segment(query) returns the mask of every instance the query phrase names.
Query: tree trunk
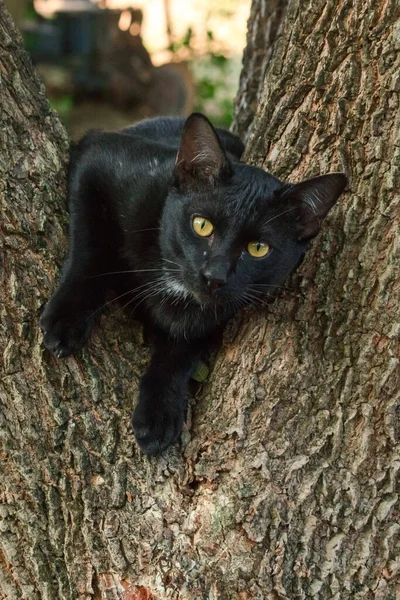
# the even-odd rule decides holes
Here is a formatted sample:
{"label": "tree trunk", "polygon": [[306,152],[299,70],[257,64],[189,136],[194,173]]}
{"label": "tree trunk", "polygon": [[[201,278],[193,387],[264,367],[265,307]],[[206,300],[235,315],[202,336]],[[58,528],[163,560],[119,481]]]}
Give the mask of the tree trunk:
{"label": "tree trunk", "polygon": [[248,24],[247,39],[247,45],[244,51],[243,62],[238,91],[234,105],[234,121],[232,125],[232,131],[241,137],[245,141],[248,136],[257,108],[262,96],[265,79],[265,72],[273,53],[275,42],[280,33],[284,21],[288,0],[253,0]]}
{"label": "tree trunk", "polygon": [[191,403],[181,447],[173,447],[160,458],[144,458],[138,451],[129,428],[129,416],[136,397],[138,379],[148,358],[138,327],[111,307],[88,347],[78,357],[57,361],[44,349],[37,324],[39,308],[53,291],[66,248],[64,198],[65,134],[51,109],[0,0],[0,88],[1,309],[0,347],[4,358],[0,382],[1,416],[0,599],[14,600],[265,599],[395,600],[399,590],[399,439],[399,196],[399,48],[398,4],[396,0],[291,1],[266,69],[265,82],[246,150],[248,161],[294,181],[309,175],[344,169],[350,177],[349,193],[335,211],[286,293],[265,310],[249,311],[229,326],[209,381]]}

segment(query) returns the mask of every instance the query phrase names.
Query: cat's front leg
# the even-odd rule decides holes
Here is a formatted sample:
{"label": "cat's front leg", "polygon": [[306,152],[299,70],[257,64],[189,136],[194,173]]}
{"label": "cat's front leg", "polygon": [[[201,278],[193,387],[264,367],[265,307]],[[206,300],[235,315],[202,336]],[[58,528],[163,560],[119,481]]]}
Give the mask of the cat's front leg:
{"label": "cat's front leg", "polygon": [[207,346],[205,341],[188,342],[184,341],[169,340],[161,334],[155,345],[155,349],[148,369],[140,381],[138,401],[132,417],[132,425],[138,445],[145,454],[151,455],[160,453],[177,440],[181,432],[185,417],[189,380],[194,368]]}
{"label": "cat's front leg", "polygon": [[73,272],[65,274],[59,287],[45,307],[40,320],[40,326],[43,332],[45,346],[58,357],[65,357],[74,353],[84,346],[90,336],[96,319],[100,312],[99,308],[104,304],[104,291],[103,287],[92,281],[89,276],[81,277],[76,277]]}
{"label": "cat's front leg", "polygon": [[45,346],[58,357],[65,357],[79,350],[87,341],[104,304],[105,293],[110,283],[107,273],[121,270],[118,260],[120,229],[113,218],[111,177],[105,182],[106,166],[96,146],[90,146],[83,140],[81,154],[71,160],[69,183],[70,235],[70,253],[63,269],[60,285],[46,306],[40,319],[40,326],[43,332]]}
{"label": "cat's front leg", "polygon": [[[70,256],[64,265],[60,285],[45,307],[40,319],[40,326],[44,335],[44,344],[56,357],[66,357],[76,352],[84,346],[90,336],[91,332],[104,304],[105,294],[108,283],[108,278],[104,273],[114,270],[114,265],[104,251],[104,242],[99,234],[97,225],[94,219],[90,222],[79,215],[80,219],[79,223],[72,222],[72,235]],[[76,215],[72,219],[78,219]]]}

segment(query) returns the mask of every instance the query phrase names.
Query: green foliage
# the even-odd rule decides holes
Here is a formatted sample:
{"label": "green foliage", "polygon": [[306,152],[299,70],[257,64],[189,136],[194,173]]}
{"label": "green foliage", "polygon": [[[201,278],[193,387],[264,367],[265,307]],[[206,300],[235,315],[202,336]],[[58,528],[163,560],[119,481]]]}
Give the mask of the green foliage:
{"label": "green foliage", "polygon": [[59,98],[50,98],[49,101],[51,106],[60,116],[61,120],[65,122],[73,106],[73,99],[71,95],[66,95]]}
{"label": "green foliage", "polygon": [[189,27],[186,32],[184,36],[181,40],[171,42],[167,49],[176,54],[181,48],[186,48],[190,49],[191,47],[191,42],[193,34],[193,31],[191,27]]}
{"label": "green foliage", "polygon": [[210,55],[211,63],[215,66],[220,67],[222,70],[226,65],[228,59],[227,57],[221,54],[210,53]]}
{"label": "green foliage", "polygon": [[237,84],[237,77],[235,77],[235,64],[234,60],[219,53],[209,52],[200,59],[192,62],[192,67],[196,81],[196,101],[195,110],[205,113],[211,118],[215,125],[224,127],[228,127],[231,123],[233,115],[233,100]]}
{"label": "green foliage", "polygon": [[[196,86],[196,95],[195,110],[202,112],[211,118],[215,125],[229,128],[233,115],[233,100],[237,87],[240,65],[237,58],[231,58],[222,53],[220,49],[216,50],[216,41],[212,29],[207,30],[206,53],[199,55],[195,48],[193,30],[189,27],[182,39],[174,40],[168,48],[179,58],[184,57],[189,59]],[[225,13],[231,10],[232,0],[226,0],[220,8]]]}
{"label": "green foliage", "polygon": [[36,12],[32,1],[28,1],[30,2],[27,2],[25,7],[24,16],[25,21],[36,21],[38,20],[38,16]]}

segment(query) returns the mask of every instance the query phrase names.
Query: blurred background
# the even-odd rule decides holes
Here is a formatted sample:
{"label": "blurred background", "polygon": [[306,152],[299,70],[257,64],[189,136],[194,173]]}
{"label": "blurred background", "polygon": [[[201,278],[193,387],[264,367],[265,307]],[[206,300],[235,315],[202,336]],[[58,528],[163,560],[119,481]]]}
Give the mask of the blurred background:
{"label": "blurred background", "polygon": [[185,116],[194,110],[204,112],[216,125],[229,127],[232,118],[233,102],[238,86],[242,55],[246,39],[246,27],[250,9],[250,0],[4,0],[23,35],[25,44],[46,87],[51,104],[58,111],[72,138],[77,139],[89,128],[117,129],[143,118],[160,114]]}

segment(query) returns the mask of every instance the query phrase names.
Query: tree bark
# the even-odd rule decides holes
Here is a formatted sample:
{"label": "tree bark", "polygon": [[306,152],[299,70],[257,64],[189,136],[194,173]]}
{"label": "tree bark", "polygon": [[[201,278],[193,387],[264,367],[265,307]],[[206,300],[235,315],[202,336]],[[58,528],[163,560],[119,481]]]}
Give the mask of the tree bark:
{"label": "tree bark", "polygon": [[261,99],[265,80],[265,72],[274,50],[275,42],[279,35],[284,21],[288,0],[253,0],[248,24],[247,43],[243,56],[243,62],[238,91],[234,104],[234,120],[231,127],[232,131],[246,141],[255,116],[257,106]]}
{"label": "tree bark", "polygon": [[265,310],[248,311],[230,325],[208,381],[192,401],[181,447],[173,447],[158,459],[140,456],[129,428],[129,416],[135,400],[138,380],[148,358],[138,327],[111,307],[86,350],[76,357],[57,361],[44,349],[37,324],[39,308],[54,289],[66,247],[66,229],[64,173],[67,146],[65,133],[46,101],[19,38],[0,1],[1,135],[0,139],[1,263],[0,346],[3,358],[0,386],[1,413],[0,600],[237,599],[395,600],[399,592],[399,504],[398,473],[400,464],[399,273],[399,42],[398,5],[394,0],[319,0],[309,3],[291,0],[266,68],[265,81],[246,150],[247,160],[293,182],[309,175],[344,169],[350,177],[349,193],[331,217],[301,268],[287,286],[291,288]]}

